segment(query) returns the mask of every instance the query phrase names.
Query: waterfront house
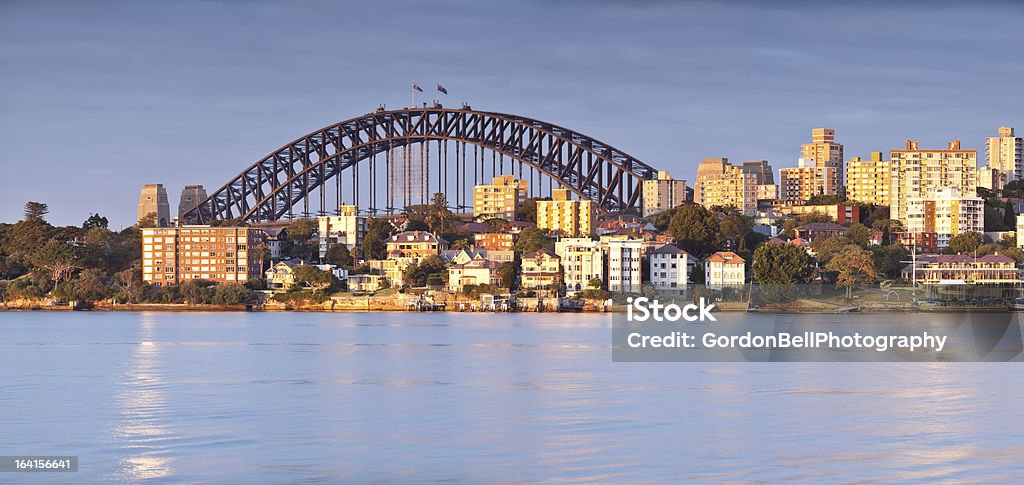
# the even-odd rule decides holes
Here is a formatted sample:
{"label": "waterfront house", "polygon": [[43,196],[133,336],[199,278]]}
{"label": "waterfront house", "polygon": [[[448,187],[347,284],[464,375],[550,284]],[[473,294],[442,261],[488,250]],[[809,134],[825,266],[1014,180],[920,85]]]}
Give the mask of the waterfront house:
{"label": "waterfront house", "polygon": [[384,283],[386,282],[384,276],[373,274],[351,274],[348,278],[348,289],[352,292],[363,292],[372,293],[377,291],[382,288]]}
{"label": "waterfront house", "polygon": [[394,235],[386,241],[387,254],[389,258],[398,257],[424,257],[430,255],[437,255],[443,250],[448,249],[449,245],[448,241],[429,232],[423,231],[406,231]]}
{"label": "waterfront house", "polygon": [[559,269],[560,259],[558,255],[546,248],[542,248],[525,254],[522,258],[521,277],[521,288],[526,289],[538,289],[547,288],[554,284],[559,284],[561,274]]}
{"label": "waterfront house", "polygon": [[499,263],[485,259],[481,257],[476,258],[463,264],[456,264],[449,268],[448,289],[453,292],[460,292],[466,285],[480,285],[485,284],[497,287],[501,285],[500,267]]}
{"label": "waterfront house", "polygon": [[273,290],[286,290],[294,286],[296,282],[294,272],[294,270],[304,263],[300,260],[287,260],[280,261],[268,268],[265,273],[266,287]]}
{"label": "waterfront house", "polygon": [[929,285],[980,284],[1017,284],[1021,282],[1020,275],[1015,260],[1007,256],[996,253],[977,257],[971,255],[923,254],[916,257],[916,262],[905,266],[901,275],[905,280],[916,280],[917,283]]}
{"label": "waterfront house", "polygon": [[705,281],[707,286],[719,288],[729,286],[742,286],[745,282],[745,260],[733,252],[721,251],[712,254],[705,261]]}

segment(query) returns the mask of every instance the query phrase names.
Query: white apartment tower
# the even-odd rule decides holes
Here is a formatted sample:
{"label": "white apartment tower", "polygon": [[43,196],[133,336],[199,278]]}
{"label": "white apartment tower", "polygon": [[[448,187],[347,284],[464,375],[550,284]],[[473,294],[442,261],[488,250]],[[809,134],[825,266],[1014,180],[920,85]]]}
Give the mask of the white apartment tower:
{"label": "white apartment tower", "polygon": [[561,259],[563,278],[567,294],[574,294],[587,288],[590,281],[596,278],[602,280],[604,276],[604,270],[603,253],[599,242],[588,238],[563,238],[555,243],[555,252]]}
{"label": "white apartment tower", "polygon": [[344,205],[339,208],[339,216],[322,216],[317,218],[319,243],[319,254],[321,258],[325,257],[329,248],[336,244],[343,244],[350,249],[358,248],[361,243],[365,231],[366,217],[359,216],[357,205]]}
{"label": "white apartment tower", "polygon": [[658,292],[676,293],[686,288],[688,281],[689,270],[693,263],[688,253],[672,245],[665,244],[649,252],[649,267],[650,281]]}
{"label": "white apartment tower", "polygon": [[986,165],[998,172],[998,188],[1002,188],[1008,182],[1024,178],[1024,138],[1015,136],[1013,127],[999,127],[997,137],[987,137],[986,142]]}
{"label": "white apartment tower", "polygon": [[601,245],[607,257],[607,282],[608,290],[612,292],[635,293],[640,291],[641,287],[643,241],[627,239],[615,239],[611,240],[601,240]]}

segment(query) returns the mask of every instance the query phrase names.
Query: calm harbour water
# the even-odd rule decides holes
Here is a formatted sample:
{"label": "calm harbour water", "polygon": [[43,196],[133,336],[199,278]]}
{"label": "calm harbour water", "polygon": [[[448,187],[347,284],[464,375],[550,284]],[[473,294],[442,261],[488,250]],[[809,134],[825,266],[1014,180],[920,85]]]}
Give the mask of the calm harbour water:
{"label": "calm harbour water", "polygon": [[80,471],[75,474],[0,474],[0,483],[50,483],[147,480],[178,483],[399,482],[450,480],[462,482],[548,481],[867,482],[1021,482],[1024,478],[1024,370],[1018,363],[611,363],[610,316],[553,314],[85,313],[8,313],[0,314],[0,455],[79,455]]}

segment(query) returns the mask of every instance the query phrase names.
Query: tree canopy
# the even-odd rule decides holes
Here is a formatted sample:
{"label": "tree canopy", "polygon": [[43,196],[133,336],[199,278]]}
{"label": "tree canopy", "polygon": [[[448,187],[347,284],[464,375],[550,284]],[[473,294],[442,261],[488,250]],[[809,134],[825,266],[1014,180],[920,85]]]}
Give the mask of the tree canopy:
{"label": "tree canopy", "polygon": [[814,270],[811,265],[811,258],[803,248],[792,244],[762,244],[753,254],[753,269],[755,278],[761,285],[779,285],[802,284],[810,282],[814,277]]}
{"label": "tree canopy", "polygon": [[698,257],[709,253],[717,249],[721,241],[721,233],[718,219],[714,214],[698,204],[689,203],[678,208],[672,216],[668,227],[669,231],[675,239],[677,247],[689,253]]}

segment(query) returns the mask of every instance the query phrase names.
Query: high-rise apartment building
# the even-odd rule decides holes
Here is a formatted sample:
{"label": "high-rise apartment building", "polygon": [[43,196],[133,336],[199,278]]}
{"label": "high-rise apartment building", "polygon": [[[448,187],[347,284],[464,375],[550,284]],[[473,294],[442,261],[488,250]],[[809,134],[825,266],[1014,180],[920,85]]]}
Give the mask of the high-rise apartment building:
{"label": "high-rise apartment building", "polygon": [[[179,200],[177,216],[179,220],[184,213],[194,208],[207,198],[207,193],[203,185],[198,184],[196,185],[186,185],[182,191]],[[201,219],[205,221],[211,219],[207,216]]]}
{"label": "high-rise apartment building", "polygon": [[775,185],[773,169],[767,160],[748,160],[743,162],[743,169],[746,173],[755,175],[755,183],[758,185]]}
{"label": "high-rise apartment building", "polygon": [[596,215],[596,207],[593,201],[587,200],[572,200],[568,189],[553,189],[552,194],[552,200],[548,201],[540,200],[536,201],[537,213],[536,219],[538,228],[558,232],[564,237],[591,237],[594,232],[594,222]]}
{"label": "high-rise apartment building", "polygon": [[835,187],[838,193],[843,193],[844,182],[843,177],[843,164],[844,158],[843,145],[835,143],[835,129],[827,128],[813,128],[812,133],[812,142],[802,145],[801,158],[814,161],[814,165],[819,168],[832,168],[827,173],[831,178],[828,185]]}
{"label": "high-rise apartment building", "polygon": [[854,157],[847,163],[846,188],[846,195],[848,199],[863,203],[887,206],[890,202],[889,192],[890,188],[890,163],[883,159],[883,152],[872,152],[869,160],[863,160],[859,157]]}
{"label": "high-rise apartment building", "polygon": [[517,180],[511,175],[504,175],[494,178],[492,185],[478,185],[473,188],[474,204],[473,211],[474,217],[479,219],[498,218],[510,221],[515,220],[518,209],[527,199],[528,181],[524,179]]}
{"label": "high-rise apartment building", "polygon": [[986,165],[998,171],[998,188],[1002,188],[1008,181],[1024,179],[1024,138],[1015,136],[1013,127],[999,127],[997,137],[987,137],[986,142]]}
{"label": "high-rise apartment building", "polygon": [[806,202],[814,195],[835,195],[839,193],[839,187],[836,182],[842,178],[836,175],[837,168],[830,166],[823,166],[811,159],[800,158],[797,167],[780,169],[780,197],[788,202]]}
{"label": "high-rise apartment building", "polygon": [[158,227],[167,227],[171,222],[169,210],[169,205],[167,193],[162,184],[145,184],[141,191],[138,205],[137,218],[140,221],[152,213],[155,217],[155,222]]}
{"label": "high-rise apartment building", "polygon": [[707,176],[718,175],[722,173],[724,166],[729,164],[728,158],[707,158],[702,160],[698,167],[696,176],[693,187],[694,194],[693,201],[697,203],[701,203],[702,198],[700,181]]}
{"label": "high-rise apartment building", "polygon": [[950,187],[945,187],[937,190],[927,197],[911,197],[906,200],[906,228],[909,233],[935,233],[937,237],[937,248],[943,248],[947,246],[950,238],[961,233],[970,232],[980,233],[984,231],[984,200],[979,197],[962,197],[958,189]]}
{"label": "high-rise apartment building", "polygon": [[756,212],[758,191],[757,186],[758,174],[754,172],[746,172],[742,166],[731,165],[726,158],[703,159],[698,169],[698,177],[695,183],[695,195],[697,203],[707,207],[719,206],[723,207],[732,206],[745,215],[752,215]]}
{"label": "high-rise apartment building", "polygon": [[654,214],[682,205],[686,202],[687,192],[686,181],[672,179],[668,171],[658,171],[657,180],[643,180],[642,185],[642,213],[644,217]]}
{"label": "high-rise apartment building", "polygon": [[959,139],[949,142],[946,150],[934,150],[920,149],[917,141],[907,140],[906,149],[890,151],[890,218],[899,220],[906,224],[907,203],[910,198],[926,199],[931,198],[942,188],[956,188],[961,197],[972,197],[976,196],[977,168],[977,150],[962,150]]}
{"label": "high-rise apartment building", "polygon": [[263,277],[262,256],[255,250],[262,241],[262,230],[243,227],[184,226],[171,228],[143,228],[142,233],[142,269],[143,281],[159,286],[178,283],[196,279],[233,283],[244,283],[250,279]]}
{"label": "high-rise apartment building", "polygon": [[358,216],[358,207],[354,205],[344,205],[339,207],[339,216],[321,216],[317,218],[319,245],[319,254],[321,258],[325,257],[329,248],[336,244],[343,244],[350,249],[360,247],[366,227],[366,217]]}
{"label": "high-rise apartment building", "polygon": [[588,238],[563,238],[555,242],[555,253],[561,258],[563,282],[566,286],[566,292],[571,295],[588,288],[589,282],[595,279],[603,280],[604,272],[603,253],[599,242]]}

